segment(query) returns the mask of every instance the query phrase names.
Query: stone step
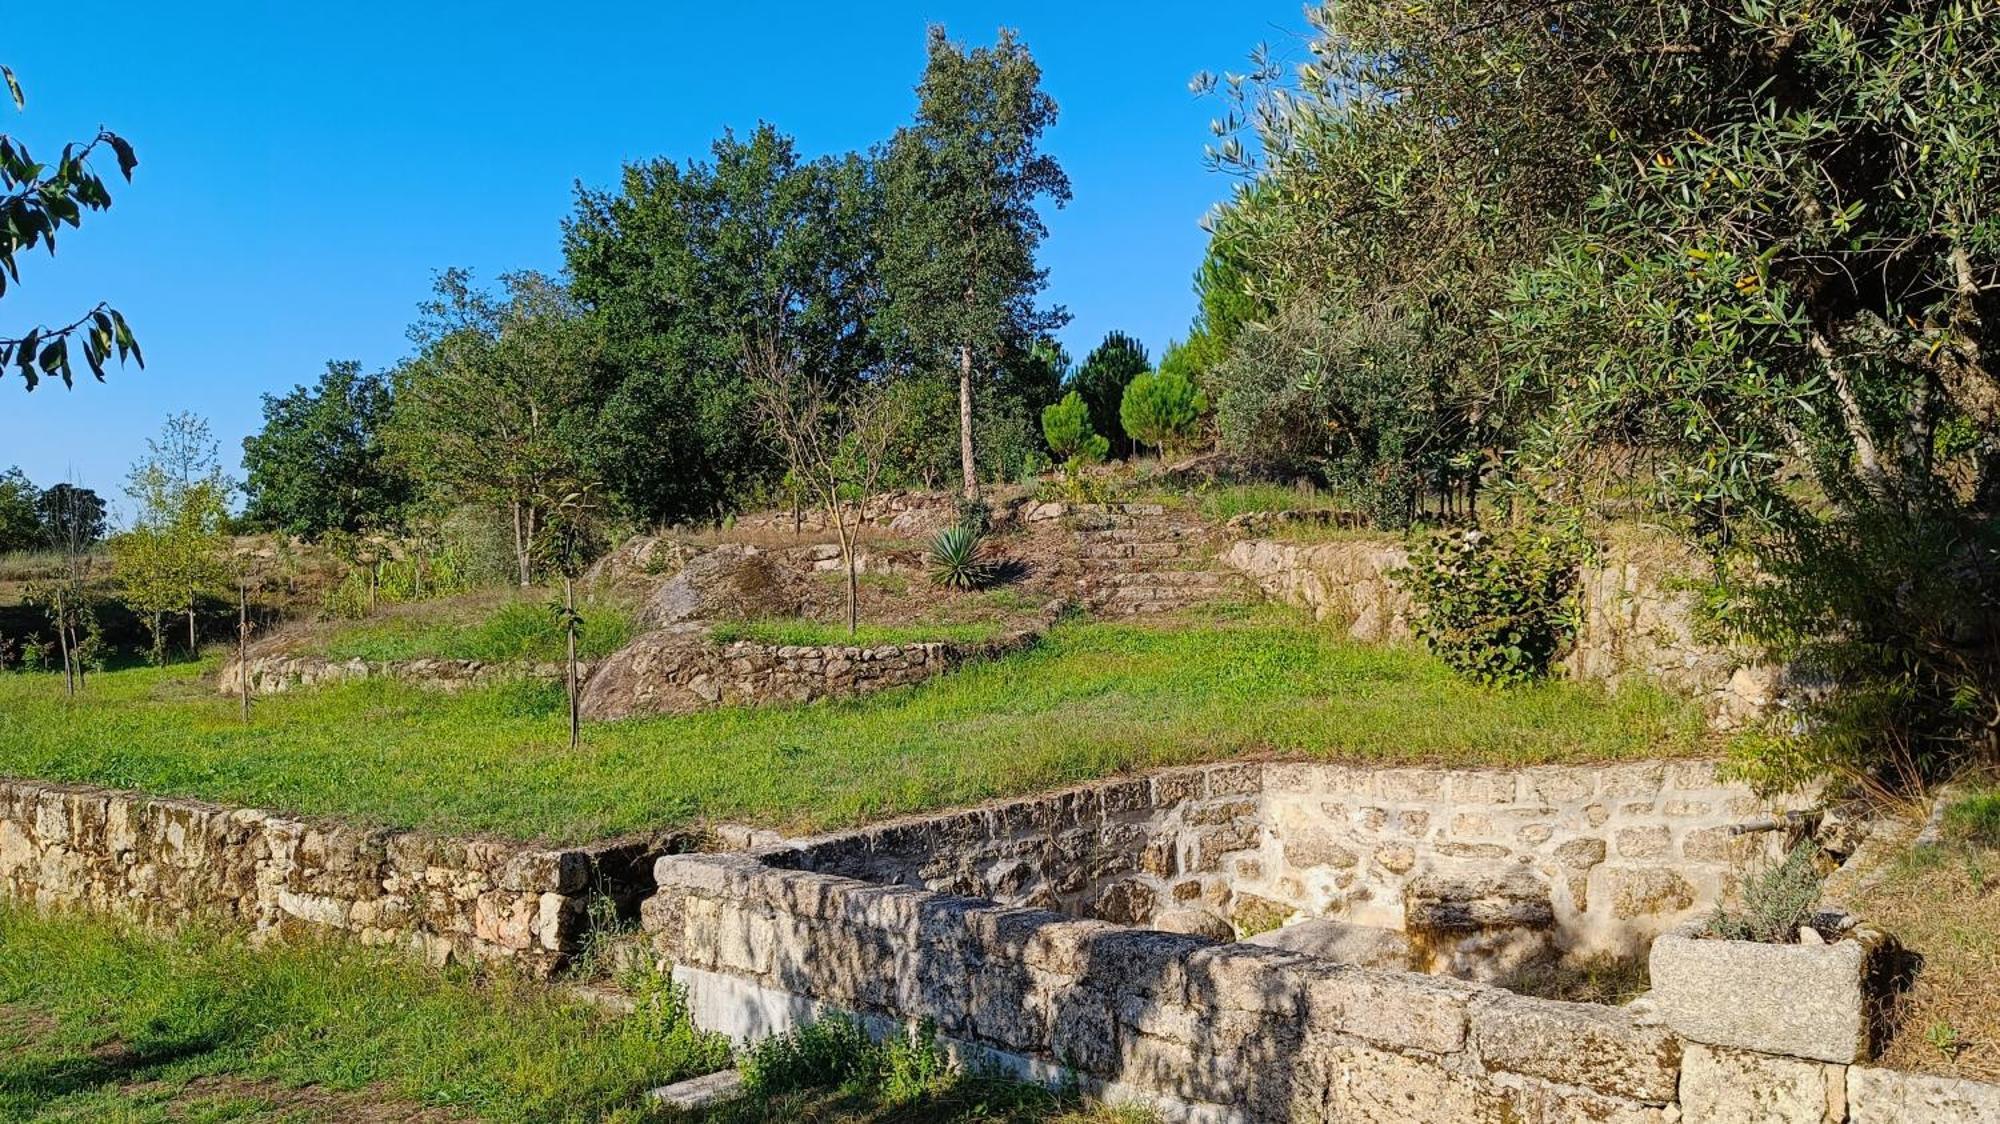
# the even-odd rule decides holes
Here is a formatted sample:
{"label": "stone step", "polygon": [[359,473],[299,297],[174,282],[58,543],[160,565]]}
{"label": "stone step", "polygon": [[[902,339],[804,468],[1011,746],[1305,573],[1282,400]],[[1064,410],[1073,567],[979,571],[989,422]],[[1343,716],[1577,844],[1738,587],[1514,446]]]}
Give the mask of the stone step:
{"label": "stone step", "polygon": [[1146,570],[1104,575],[1107,581],[1121,589],[1221,590],[1245,588],[1243,580],[1236,574],[1204,570]]}
{"label": "stone step", "polygon": [[657,1104],[682,1111],[694,1111],[717,1106],[740,1097],[743,1091],[743,1075],[739,1069],[728,1069],[652,1090],[647,1096]]}
{"label": "stone step", "polygon": [[1132,543],[1091,550],[1084,558],[1085,563],[1117,563],[1133,561],[1152,561],[1177,559],[1187,555],[1189,548],[1179,543]]}

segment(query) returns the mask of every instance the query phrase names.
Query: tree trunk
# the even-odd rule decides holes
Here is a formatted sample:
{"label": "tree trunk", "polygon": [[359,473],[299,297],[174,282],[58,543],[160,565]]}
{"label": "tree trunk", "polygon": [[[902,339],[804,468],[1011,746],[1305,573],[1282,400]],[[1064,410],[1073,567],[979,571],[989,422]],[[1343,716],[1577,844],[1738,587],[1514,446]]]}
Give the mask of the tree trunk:
{"label": "tree trunk", "polygon": [[188,639],[190,658],[197,658],[198,654],[196,630],[196,615],[191,592],[190,604],[187,610]]}
{"label": "tree trunk", "polygon": [[66,693],[73,698],[76,693],[75,673],[72,662],[72,648],[67,620],[66,604],[59,594],[56,600],[56,616],[58,637],[65,677]]}
{"label": "tree trunk", "polygon": [[239,612],[238,665],[239,672],[241,717],[246,726],[250,720],[250,689],[248,651],[249,624],[247,614],[247,586],[239,581]]}
{"label": "tree trunk", "polygon": [[572,579],[565,574],[564,581],[564,592],[566,647],[566,684],[568,699],[570,730],[570,748],[574,751],[580,747],[580,698],[577,653],[577,616],[575,610]]}
{"label": "tree trunk", "polygon": [[845,589],[845,604],[848,635],[851,641],[858,633],[858,577],[857,560],[853,534],[842,511],[837,507],[830,513],[835,520],[846,574]]}
{"label": "tree trunk", "polygon": [[967,499],[978,498],[979,490],[973,440],[973,354],[970,346],[960,346],[959,412],[960,428],[960,450],[963,479],[963,493]]}
{"label": "tree trunk", "polygon": [[515,549],[516,553],[519,585],[524,588],[530,586],[530,578],[527,541],[524,532],[524,518],[523,505],[516,499],[511,505]]}

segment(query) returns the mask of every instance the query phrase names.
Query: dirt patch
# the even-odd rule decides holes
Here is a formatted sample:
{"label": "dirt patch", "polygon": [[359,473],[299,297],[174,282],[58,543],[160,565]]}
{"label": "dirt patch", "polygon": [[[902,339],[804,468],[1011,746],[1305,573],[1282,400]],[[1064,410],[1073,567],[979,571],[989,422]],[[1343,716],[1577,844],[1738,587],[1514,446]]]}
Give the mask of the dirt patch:
{"label": "dirt patch", "polygon": [[26,1008],[0,1004],[0,1050],[16,1054],[34,1042],[55,1032],[58,1026],[56,1020],[38,1011]]}
{"label": "dirt patch", "polygon": [[1856,912],[1897,936],[1907,948],[1924,958],[1914,984],[1898,1006],[1894,1033],[1883,1054],[1881,1063],[1895,1068],[1989,1082],[2000,1081],[2000,848],[1966,843],[1918,849],[1903,858],[1853,903]]}
{"label": "dirt patch", "polygon": [[[458,1124],[478,1119],[471,1115],[443,1108],[429,1108],[398,1098],[384,1089],[334,1090],[319,1086],[290,1087],[275,1081],[218,1076],[196,1078],[173,1090],[165,1106],[169,1120],[206,1120],[224,1116],[231,1121],[345,1124]],[[159,1082],[121,1087],[121,1092],[134,1097],[156,1096],[172,1088]]]}

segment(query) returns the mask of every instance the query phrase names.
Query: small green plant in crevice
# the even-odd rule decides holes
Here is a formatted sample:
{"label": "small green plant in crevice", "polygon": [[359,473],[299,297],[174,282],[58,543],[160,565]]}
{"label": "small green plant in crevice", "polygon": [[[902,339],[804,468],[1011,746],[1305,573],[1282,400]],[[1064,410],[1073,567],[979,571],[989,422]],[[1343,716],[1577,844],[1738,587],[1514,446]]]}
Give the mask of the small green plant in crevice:
{"label": "small green plant in crevice", "polygon": [[1818,849],[1808,842],[1794,846],[1780,861],[1752,873],[1744,886],[1741,905],[1736,908],[1721,907],[1711,916],[1703,930],[1704,935],[1721,939],[1790,944],[1812,917],[1820,904],[1823,878],[1818,867]]}
{"label": "small green plant in crevice", "polygon": [[569,964],[566,974],[575,980],[604,980],[618,975],[621,968],[619,953],[640,930],[636,920],[621,916],[616,900],[600,886],[586,899],[586,930],[581,949]]}
{"label": "small green plant in crevice", "polygon": [[983,535],[969,526],[959,525],[939,531],[929,547],[930,574],[933,582],[942,587],[964,591],[977,590],[993,579],[994,569],[985,552]]}
{"label": "small green plant in crevice", "polygon": [[1490,685],[1511,685],[1544,677],[1579,625],[1575,593],[1579,569],[1588,552],[1582,535],[1564,526],[1532,526],[1493,533],[1479,530],[1437,534],[1411,550],[1409,564],[1394,575],[1408,590],[1416,607],[1416,631],[1432,652],[1459,673]]}

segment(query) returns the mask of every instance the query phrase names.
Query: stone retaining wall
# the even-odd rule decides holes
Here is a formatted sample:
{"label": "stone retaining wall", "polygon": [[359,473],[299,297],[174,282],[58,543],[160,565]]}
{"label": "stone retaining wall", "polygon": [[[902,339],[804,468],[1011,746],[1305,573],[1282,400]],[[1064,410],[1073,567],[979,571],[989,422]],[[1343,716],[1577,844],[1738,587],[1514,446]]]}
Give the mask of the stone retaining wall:
{"label": "stone retaining wall", "polygon": [[605,720],[650,714],[687,713],[720,706],[810,702],[830,698],[856,697],[928,680],[970,662],[1026,649],[1039,641],[1038,632],[1018,631],[981,644],[934,642],[875,646],[791,646],[742,641],[717,644],[709,640],[706,626],[684,626],[645,634],[602,664],[585,687],[582,705],[585,718]]}
{"label": "stone retaining wall", "polygon": [[181,799],[166,799],[94,788],[0,779],[0,895],[34,904],[116,912],[166,924],[207,916],[264,931],[338,931],[370,944],[406,946],[438,963],[456,959],[509,960],[546,975],[581,947],[588,921],[586,904],[595,891],[635,897],[651,888],[647,864],[656,849],[631,841],[563,849],[393,831],[370,831]]}
{"label": "stone retaining wall", "polygon": [[1526,999],[1492,987],[1408,973],[1371,970],[1263,947],[1231,945],[830,875],[774,868],[746,855],[663,859],[656,869],[660,890],[645,906],[646,927],[688,993],[698,1023],[743,1038],[761,1037],[835,1010],[887,1022],[927,1017],[962,1055],[1048,1081],[1073,1074],[1089,1092],[1157,1107],[1173,1120],[1442,1122],[1583,1120],[1651,1124],[1674,1121],[1681,1061],[1679,1040],[1624,1010]]}
{"label": "stone retaining wall", "polygon": [[[1646,1000],[1621,1008],[1551,1001],[1454,978],[1360,966],[1323,956],[1154,930],[924,887],[930,885],[1140,917],[1124,884],[1194,885],[1199,898],[1242,856],[1283,854],[1285,840],[1259,831],[1250,804],[1268,800],[1279,814],[1304,799],[1363,793],[1391,824],[1437,800],[1462,803],[1472,813],[1554,807],[1522,824],[1574,821],[1575,839],[1598,838],[1614,864],[1627,840],[1651,855],[1662,831],[1672,862],[1707,863],[1694,827],[1665,808],[1706,798],[1710,817],[1749,811],[1699,762],[1597,769],[1381,770],[1364,784],[1355,770],[1271,764],[1182,770],[744,854],[666,856],[655,865],[656,892],[641,910],[648,941],[686,991],[696,1024],[747,1042],[834,1014],[856,1017],[880,1036],[927,1018],[959,1060],[1156,1109],[1166,1121],[1377,1124],[1888,1124],[2000,1124],[2000,1087],[1723,1047],[1681,1038]],[[1328,868],[1359,873],[1395,843],[1387,835],[1374,851]],[[1192,857],[1196,868],[1172,876],[1157,869]],[[1725,1008],[1739,999],[1721,989],[1707,1000]],[[1346,832],[1350,812],[1325,815]],[[1507,861],[1536,870],[1533,854]]]}
{"label": "stone retaining wall", "polygon": [[979,897],[1122,923],[1153,924],[1170,911],[1207,910],[1246,934],[1304,918],[1332,918],[1403,931],[1412,898],[1445,887],[1477,898],[1485,889],[1546,902],[1557,943],[1567,951],[1637,955],[1658,934],[1722,901],[1741,862],[1778,846],[1775,834],[1732,836],[1728,828],[1772,811],[1745,788],[1720,780],[1711,761],[1499,769],[1369,768],[1303,763],[1235,764],[1178,770],[899,822],[802,843],[772,860],[802,869]]}
{"label": "stone retaining wall", "polygon": [[[1559,666],[1567,677],[1616,686],[1632,677],[1644,678],[1700,700],[1717,729],[1736,729],[1776,703],[1780,685],[1775,671],[1698,635],[1695,592],[1677,587],[1677,581],[1699,573],[1703,563],[1688,552],[1660,543],[1614,545],[1579,575],[1581,619],[1578,634]],[[1222,556],[1227,565],[1251,577],[1271,598],[1311,610],[1317,619],[1339,622],[1356,639],[1368,642],[1404,641],[1412,638],[1413,601],[1392,574],[1407,563],[1408,551],[1397,539],[1358,538],[1317,544],[1255,539],[1236,543]]]}
{"label": "stone retaining wall", "polygon": [[[254,656],[247,665],[251,692],[256,695],[271,695],[302,688],[314,688],[375,678],[392,679],[431,689],[452,692],[508,681],[525,679],[558,684],[565,681],[566,669],[562,663],[493,663],[469,660],[421,659],[402,661],[330,660],[318,656]],[[218,692],[233,697],[241,692],[245,666],[233,659],[223,667],[218,680]],[[590,663],[579,663],[579,675],[589,675]]]}

